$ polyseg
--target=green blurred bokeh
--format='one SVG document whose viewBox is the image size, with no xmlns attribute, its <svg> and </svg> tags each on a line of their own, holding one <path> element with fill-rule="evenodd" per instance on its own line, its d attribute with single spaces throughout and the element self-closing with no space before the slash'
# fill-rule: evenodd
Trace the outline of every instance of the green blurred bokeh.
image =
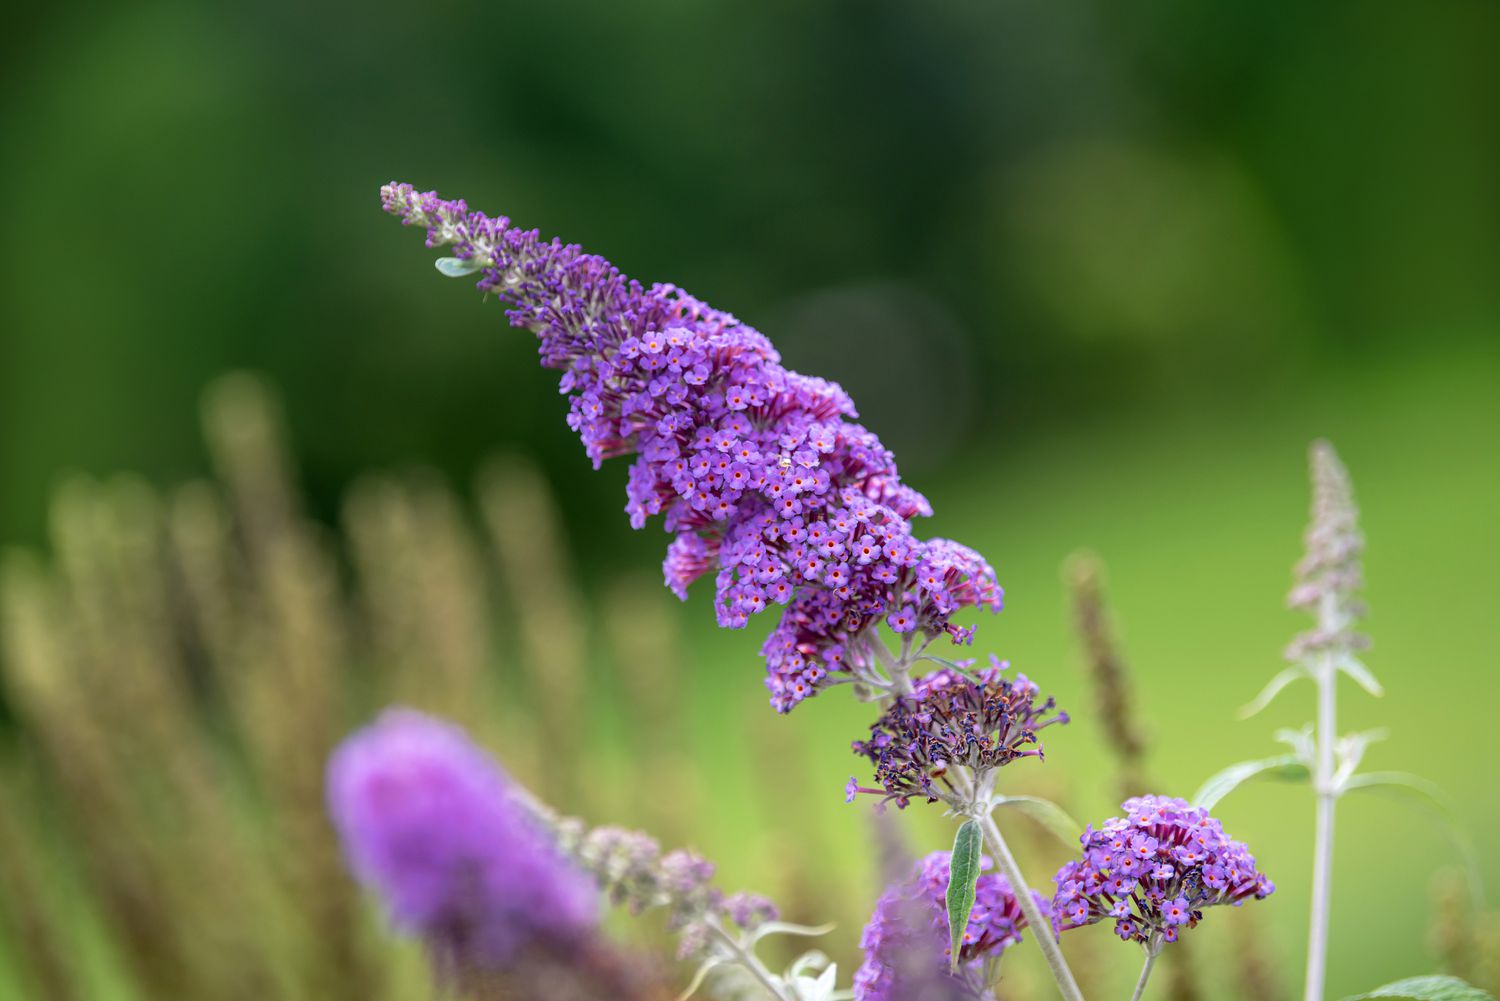
<svg viewBox="0 0 1500 1001">
<path fill-rule="evenodd" d="M 931 529 L 977 545 L 1000 570 L 1010 608 L 979 637 L 1056 690 L 1077 721 L 1051 743 L 1048 765 L 1091 817 L 1109 813 L 1105 759 L 1068 626 L 1058 566 L 1079 545 L 1101 553 L 1157 746 L 1156 773 L 1181 795 L 1221 764 L 1266 752 L 1271 731 L 1307 717 L 1307 692 L 1292 690 L 1266 717 L 1235 725 L 1232 714 L 1269 676 L 1298 621 L 1280 609 L 1306 508 L 1302 450 L 1313 436 L 1331 436 L 1353 471 L 1370 535 L 1371 664 L 1389 688 L 1381 703 L 1350 690 L 1348 725 L 1392 728 L 1370 763 L 1422 772 L 1449 789 L 1498 887 L 1494 631 L 1500 528 L 1500 7 L 1488 2 L 1309 4 L 833 2 L 357 5 L 141 3 L 33 6 L 11 13 L 0 46 L 0 179 L 7 194 L 0 276 L 0 541 L 41 543 L 48 492 L 64 471 L 134 469 L 168 483 L 202 471 L 196 399 L 209 378 L 237 366 L 264 371 L 283 393 L 314 507 L 332 519 L 342 486 L 368 467 L 431 464 L 461 479 L 497 448 L 531 454 L 557 485 L 587 586 L 660 559 L 663 537 L 624 526 L 621 466 L 594 475 L 563 423 L 553 381 L 493 306 L 432 272 L 429 252 L 378 211 L 378 184 L 404 179 L 583 243 L 639 277 L 674 281 L 767 331 L 792 367 L 842 381 L 939 512 Z M 1450 859 L 1441 837 L 1397 805 L 1350 802 L 1340 827 L 1333 997 L 1428 968 L 1426 879 Z M 769 781 L 742 749 L 715 742 L 714 714 L 761 711 L 756 651 L 763 626 L 721 634 L 702 594 L 680 611 L 691 637 L 700 747 L 715 775 L 698 845 L 745 881 L 796 838 L 798 815 L 747 815 L 735 785 Z M 1261 914 L 1288 965 L 1300 963 L 1311 819 L 1305 794 L 1268 786 L 1227 802 L 1226 818 L 1283 887 Z M 782 720 L 807 753 L 794 801 L 862 853 L 869 833 L 838 795 L 866 710 L 834 694 Z"/>
</svg>

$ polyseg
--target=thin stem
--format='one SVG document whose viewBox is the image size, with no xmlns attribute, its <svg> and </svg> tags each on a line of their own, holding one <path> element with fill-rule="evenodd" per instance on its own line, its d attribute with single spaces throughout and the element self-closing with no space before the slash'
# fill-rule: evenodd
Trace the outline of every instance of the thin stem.
<svg viewBox="0 0 1500 1001">
<path fill-rule="evenodd" d="M 731 953 L 735 961 L 749 972 L 766 990 L 769 995 L 777 1001 L 793 1001 L 783 990 L 780 979 L 770 972 L 754 953 L 742 947 L 739 941 L 722 928 L 718 921 L 712 919 L 707 923 Z"/>
<path fill-rule="evenodd" d="M 994 858 L 1001 873 L 1007 880 L 1044 954 L 1062 997 L 1069 1001 L 1083 1001 L 1083 996 L 1053 933 L 1051 922 L 1041 911 L 1022 875 L 991 813 L 981 809 L 979 818 L 987 845 Z"/>
<path fill-rule="evenodd" d="M 1130 1001 L 1139 1001 L 1142 997 L 1160 950 L 1158 946 L 1148 945 L 1145 950 L 1146 954 L 1145 961 L 1132 997 Z"/>
<path fill-rule="evenodd" d="M 1324 994 L 1332 886 L 1334 815 L 1338 792 L 1334 785 L 1334 744 L 1336 737 L 1336 690 L 1337 674 L 1330 656 L 1325 655 L 1315 674 L 1318 691 L 1318 708 L 1314 786 L 1317 798 L 1312 896 L 1310 911 L 1308 961 L 1306 970 L 1305 1001 L 1322 1001 Z"/>
</svg>

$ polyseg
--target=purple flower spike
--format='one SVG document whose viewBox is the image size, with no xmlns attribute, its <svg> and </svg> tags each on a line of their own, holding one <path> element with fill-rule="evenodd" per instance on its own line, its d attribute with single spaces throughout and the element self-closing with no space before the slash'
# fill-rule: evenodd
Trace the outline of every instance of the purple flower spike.
<svg viewBox="0 0 1500 1001">
<path fill-rule="evenodd" d="M 374 724 L 348 737 L 332 756 L 328 770 L 328 805 L 352 871 L 381 896 L 396 927 L 426 939 L 445 965 L 462 970 L 504 970 L 531 949 L 560 950 L 588 940 L 598 919 L 599 893 L 592 878 L 573 865 L 516 801 L 510 780 L 493 759 L 471 741 L 461 728 L 412 710 L 388 710 Z"/>
<path fill-rule="evenodd" d="M 1050 724 L 1068 722 L 1067 713 L 1056 710 L 1053 698 L 1038 703 L 1039 689 L 1023 674 L 1008 679 L 1001 673 L 1007 665 L 991 657 L 992 667 L 979 671 L 974 678 L 946 667 L 914 680 L 912 695 L 897 697 L 871 729 L 870 740 L 853 742 L 854 753 L 867 757 L 875 767 L 876 780 L 884 791 L 883 802 L 893 801 L 903 809 L 914 798 L 936 801 L 945 793 L 949 766 L 962 765 L 979 772 L 1028 757 L 1043 757 L 1037 732 Z M 869 792 L 851 782 L 845 792 Z"/>
<path fill-rule="evenodd" d="M 764 647 L 772 706 L 784 713 L 872 656 L 857 639 L 883 619 L 900 633 L 948 634 L 957 642 L 969 642 L 973 629 L 949 623 L 961 607 L 1001 608 L 1002 593 L 991 567 L 976 553 L 954 542 L 913 538 L 910 519 L 932 513 L 924 497 L 901 483 L 892 455 L 871 432 L 855 422 L 855 405 L 838 385 L 787 370 L 769 341 L 757 331 L 668 284 L 645 286 L 629 279 L 602 258 L 480 213 L 401 183 L 382 188 L 385 211 L 427 230 L 429 246 L 452 245 L 462 265 L 449 271 L 478 273 L 478 287 L 509 304 L 508 320 L 538 336 L 542 366 L 563 371 L 561 390 L 571 396 L 569 420 L 596 466 L 608 457 L 633 455 L 625 508 L 635 528 L 659 514 L 675 537 L 663 562 L 666 582 L 680 597 L 699 576 L 715 572 L 719 624 L 736 629 L 772 605 L 786 609 Z"/>
<path fill-rule="evenodd" d="M 1207 907 L 1268 897 L 1275 887 L 1259 870 L 1244 844 L 1228 838 L 1218 820 L 1181 799 L 1150 795 L 1125 801 L 1126 818 L 1112 818 L 1099 830 L 1090 827 L 1082 837 L 1083 858 L 1067 863 L 1055 876 L 1057 891 L 1053 901 L 1053 921 L 1060 931 L 1112 918 L 1119 938 L 1149 944 L 1175 941 L 1183 928 L 1195 927 Z"/>
<path fill-rule="evenodd" d="M 860 940 L 866 957 L 854 980 L 855 1001 L 902 1001 L 919 998 L 929 1001 L 949 1001 L 985 997 L 982 966 L 1021 940 L 1021 930 L 1027 923 L 1008 882 L 999 874 L 984 874 L 979 877 L 974 905 L 961 949 L 958 976 L 949 975 L 949 943 L 945 898 L 949 877 L 950 853 L 937 851 L 917 863 L 907 879 L 891 887 L 881 896 Z M 1037 894 L 1037 903 L 1047 912 L 1047 901 Z"/>
</svg>

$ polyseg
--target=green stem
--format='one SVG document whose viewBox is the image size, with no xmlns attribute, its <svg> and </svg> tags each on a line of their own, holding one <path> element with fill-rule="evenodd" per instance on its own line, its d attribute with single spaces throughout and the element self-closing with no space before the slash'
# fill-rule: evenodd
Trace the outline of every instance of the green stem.
<svg viewBox="0 0 1500 1001">
<path fill-rule="evenodd" d="M 739 941 L 722 927 L 716 919 L 709 919 L 709 926 L 729 952 L 736 963 L 745 969 L 755 978 L 771 997 L 779 1001 L 793 1001 L 783 990 L 780 978 L 771 973 L 753 952 L 743 948 Z"/>
<path fill-rule="evenodd" d="M 1336 693 L 1337 673 L 1330 656 L 1325 655 L 1315 675 L 1318 691 L 1318 719 L 1316 731 L 1316 759 L 1313 779 L 1317 798 L 1312 896 L 1309 923 L 1309 944 L 1304 1001 L 1322 1001 L 1324 996 L 1332 888 L 1335 804 L 1339 792 L 1333 787 L 1334 767 L 1334 742 L 1336 738 Z"/>
<path fill-rule="evenodd" d="M 1053 933 L 1051 922 L 1041 911 L 994 819 L 988 809 L 981 809 L 979 818 L 988 847 L 1001 873 L 1007 880 L 1043 952 L 1061 995 L 1067 1001 L 1084 1001 L 1083 996 Z"/>
<path fill-rule="evenodd" d="M 1144 993 L 1148 981 L 1160 950 L 1158 945 L 1147 945 L 1145 949 L 1146 955 L 1145 961 L 1133 994 L 1130 1001 L 1140 1001 Z"/>
</svg>

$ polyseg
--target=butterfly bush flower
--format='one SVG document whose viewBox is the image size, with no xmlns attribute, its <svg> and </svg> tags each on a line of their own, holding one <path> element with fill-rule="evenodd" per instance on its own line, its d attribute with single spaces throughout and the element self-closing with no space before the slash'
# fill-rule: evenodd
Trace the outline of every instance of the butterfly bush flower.
<svg viewBox="0 0 1500 1001">
<path fill-rule="evenodd" d="M 897 696 L 872 728 L 869 740 L 853 742 L 854 752 L 872 762 L 880 789 L 860 788 L 852 777 L 845 790 L 848 801 L 859 793 L 874 793 L 904 809 L 913 798 L 935 801 L 954 791 L 949 783 L 949 768 L 964 765 L 980 782 L 986 772 L 1026 757 L 1042 758 L 1043 751 L 1037 735 L 1040 730 L 1055 723 L 1068 723 L 1067 713 L 1057 710 L 1054 698 L 1039 700 L 1039 688 L 1022 673 L 1008 679 L 1003 673 L 1008 664 L 991 657 L 991 666 L 971 676 L 946 667 L 915 679 L 910 694 Z"/>
<path fill-rule="evenodd" d="M 763 646 L 772 705 L 783 713 L 842 676 L 874 666 L 865 631 L 883 620 L 899 633 L 968 640 L 973 632 L 950 623 L 951 616 L 964 606 L 999 610 L 1003 596 L 992 569 L 976 552 L 951 541 L 914 538 L 910 520 L 932 512 L 925 497 L 901 483 L 892 454 L 856 420 L 855 404 L 837 384 L 789 371 L 764 335 L 670 284 L 643 285 L 626 277 L 601 257 L 470 210 L 466 205 L 394 183 L 381 189 L 384 208 L 407 224 L 426 227 L 428 247 L 452 245 L 459 271 L 479 274 L 478 288 L 505 301 L 510 322 L 537 335 L 542 366 L 562 371 L 561 390 L 571 398 L 568 421 L 597 467 L 605 458 L 632 455 L 626 510 L 635 528 L 659 514 L 674 537 L 663 564 L 666 582 L 680 597 L 699 576 L 714 573 L 719 624 L 736 629 L 773 605 L 782 609 L 780 621 Z"/>
<path fill-rule="evenodd" d="M 372 725 L 348 737 L 331 758 L 328 770 L 328 805 L 352 871 L 381 896 L 396 927 L 422 937 L 446 965 L 468 970 L 504 969 L 532 949 L 563 951 L 592 937 L 600 909 L 595 881 L 563 855 L 550 835 L 527 814 L 505 772 L 458 727 L 411 710 L 389 710 Z"/>
<path fill-rule="evenodd" d="M 906 879 L 890 887 L 879 899 L 860 941 L 866 958 L 854 978 L 855 1001 L 904 1001 L 921 997 L 925 1001 L 941 1001 L 985 997 L 983 967 L 1021 939 L 1021 930 L 1028 925 L 1009 883 L 1001 875 L 986 873 L 978 878 L 975 903 L 964 936 L 957 977 L 949 973 L 950 948 L 945 898 L 949 878 L 950 852 L 936 852 L 917 862 Z M 1037 894 L 1036 900 L 1046 913 L 1047 902 Z"/>
<path fill-rule="evenodd" d="M 1205 811 L 1177 798 L 1149 795 L 1125 801 L 1126 818 L 1113 818 L 1096 831 L 1091 825 L 1082 837 L 1083 857 L 1065 864 L 1055 877 L 1057 891 L 1052 903 L 1054 925 L 1061 931 L 1112 919 L 1117 936 L 1152 946 L 1176 940 L 1182 929 L 1195 927 L 1208 907 L 1266 898 L 1275 887 L 1260 871 L 1245 845 L 1226 836 L 1220 823 Z"/>
</svg>

